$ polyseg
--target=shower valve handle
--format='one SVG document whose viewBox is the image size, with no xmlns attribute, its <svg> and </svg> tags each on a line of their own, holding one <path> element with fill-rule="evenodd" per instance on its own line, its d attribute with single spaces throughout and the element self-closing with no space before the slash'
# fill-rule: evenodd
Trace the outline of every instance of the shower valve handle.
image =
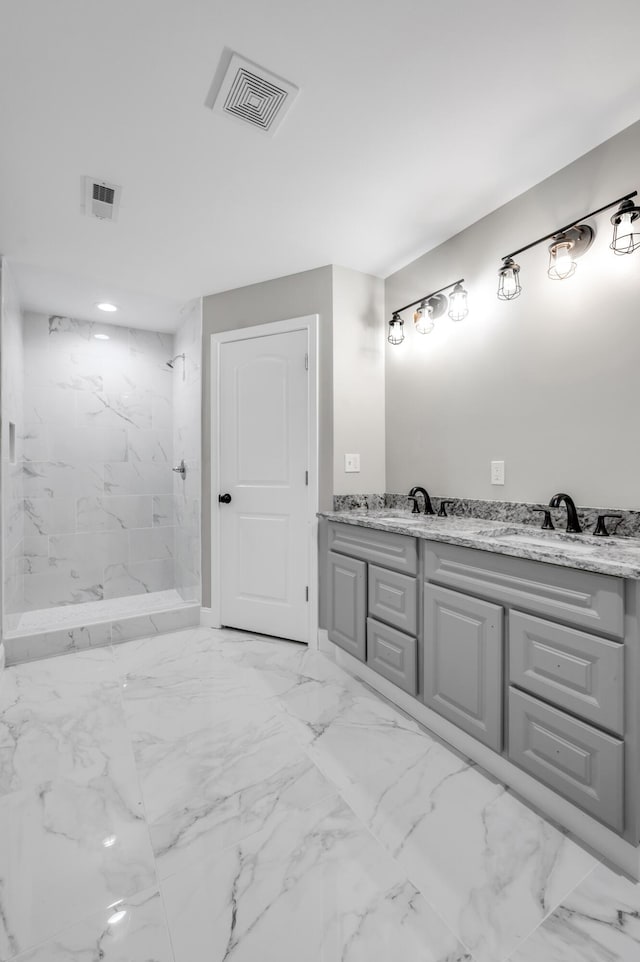
<svg viewBox="0 0 640 962">
<path fill-rule="evenodd" d="M 225 493 L 218 496 L 218 501 L 221 503 L 228 504 L 231 502 L 232 498 L 230 494 L 229 493 Z"/>
</svg>

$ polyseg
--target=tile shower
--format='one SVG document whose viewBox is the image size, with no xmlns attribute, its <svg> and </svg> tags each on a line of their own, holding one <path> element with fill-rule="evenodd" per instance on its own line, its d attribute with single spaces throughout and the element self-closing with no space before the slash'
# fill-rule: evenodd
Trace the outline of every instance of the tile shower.
<svg viewBox="0 0 640 962">
<path fill-rule="evenodd" d="M 5 262 L 2 274 L 2 469 L 3 631 L 9 661 L 17 661 L 194 623 L 200 602 L 200 367 L 201 323 L 199 302 L 187 306 L 179 317 L 175 335 L 49 314 L 22 312 Z M 183 458 L 188 468 L 185 480 L 171 468 Z M 184 354 L 171 369 L 166 362 L 177 354 Z"/>
</svg>

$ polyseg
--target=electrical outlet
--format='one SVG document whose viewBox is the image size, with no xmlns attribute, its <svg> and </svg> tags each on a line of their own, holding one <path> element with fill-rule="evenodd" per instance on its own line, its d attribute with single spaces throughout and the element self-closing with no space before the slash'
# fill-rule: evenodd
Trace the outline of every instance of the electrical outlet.
<svg viewBox="0 0 640 962">
<path fill-rule="evenodd" d="M 355 473 L 360 472 L 360 454 L 345 454 L 345 468 L 344 466 L 345 473 Z"/>
<path fill-rule="evenodd" d="M 505 461 L 491 461 L 491 485 L 504 485 L 505 481 Z"/>
</svg>

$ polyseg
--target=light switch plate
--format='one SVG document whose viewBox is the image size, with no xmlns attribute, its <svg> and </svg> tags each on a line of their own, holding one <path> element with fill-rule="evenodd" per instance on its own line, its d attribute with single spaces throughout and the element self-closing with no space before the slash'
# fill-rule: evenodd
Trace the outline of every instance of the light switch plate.
<svg viewBox="0 0 640 962">
<path fill-rule="evenodd" d="M 505 481 L 505 461 L 491 461 L 491 485 L 504 485 Z"/>
<path fill-rule="evenodd" d="M 345 454 L 345 473 L 355 473 L 360 472 L 360 454 Z"/>
</svg>

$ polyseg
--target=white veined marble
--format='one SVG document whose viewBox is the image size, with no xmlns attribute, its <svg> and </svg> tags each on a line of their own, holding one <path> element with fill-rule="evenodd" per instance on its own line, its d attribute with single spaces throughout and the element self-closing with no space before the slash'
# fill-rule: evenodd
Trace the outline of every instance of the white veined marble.
<svg viewBox="0 0 640 962">
<path fill-rule="evenodd" d="M 195 962 L 388 962 L 636 962 L 640 956 L 640 887 L 614 874 L 490 778 L 325 657 L 302 646 L 233 632 L 196 628 L 6 669 L 0 685 L 0 962 Z"/>
<path fill-rule="evenodd" d="M 7 637 L 30 634 L 35 632 L 89 625 L 103 621 L 110 621 L 129 616 L 160 611 L 183 604 L 183 599 L 175 588 L 143 595 L 115 598 L 70 606 L 64 606 L 31 611 L 23 613 L 14 632 L 7 633 Z"/>
</svg>

